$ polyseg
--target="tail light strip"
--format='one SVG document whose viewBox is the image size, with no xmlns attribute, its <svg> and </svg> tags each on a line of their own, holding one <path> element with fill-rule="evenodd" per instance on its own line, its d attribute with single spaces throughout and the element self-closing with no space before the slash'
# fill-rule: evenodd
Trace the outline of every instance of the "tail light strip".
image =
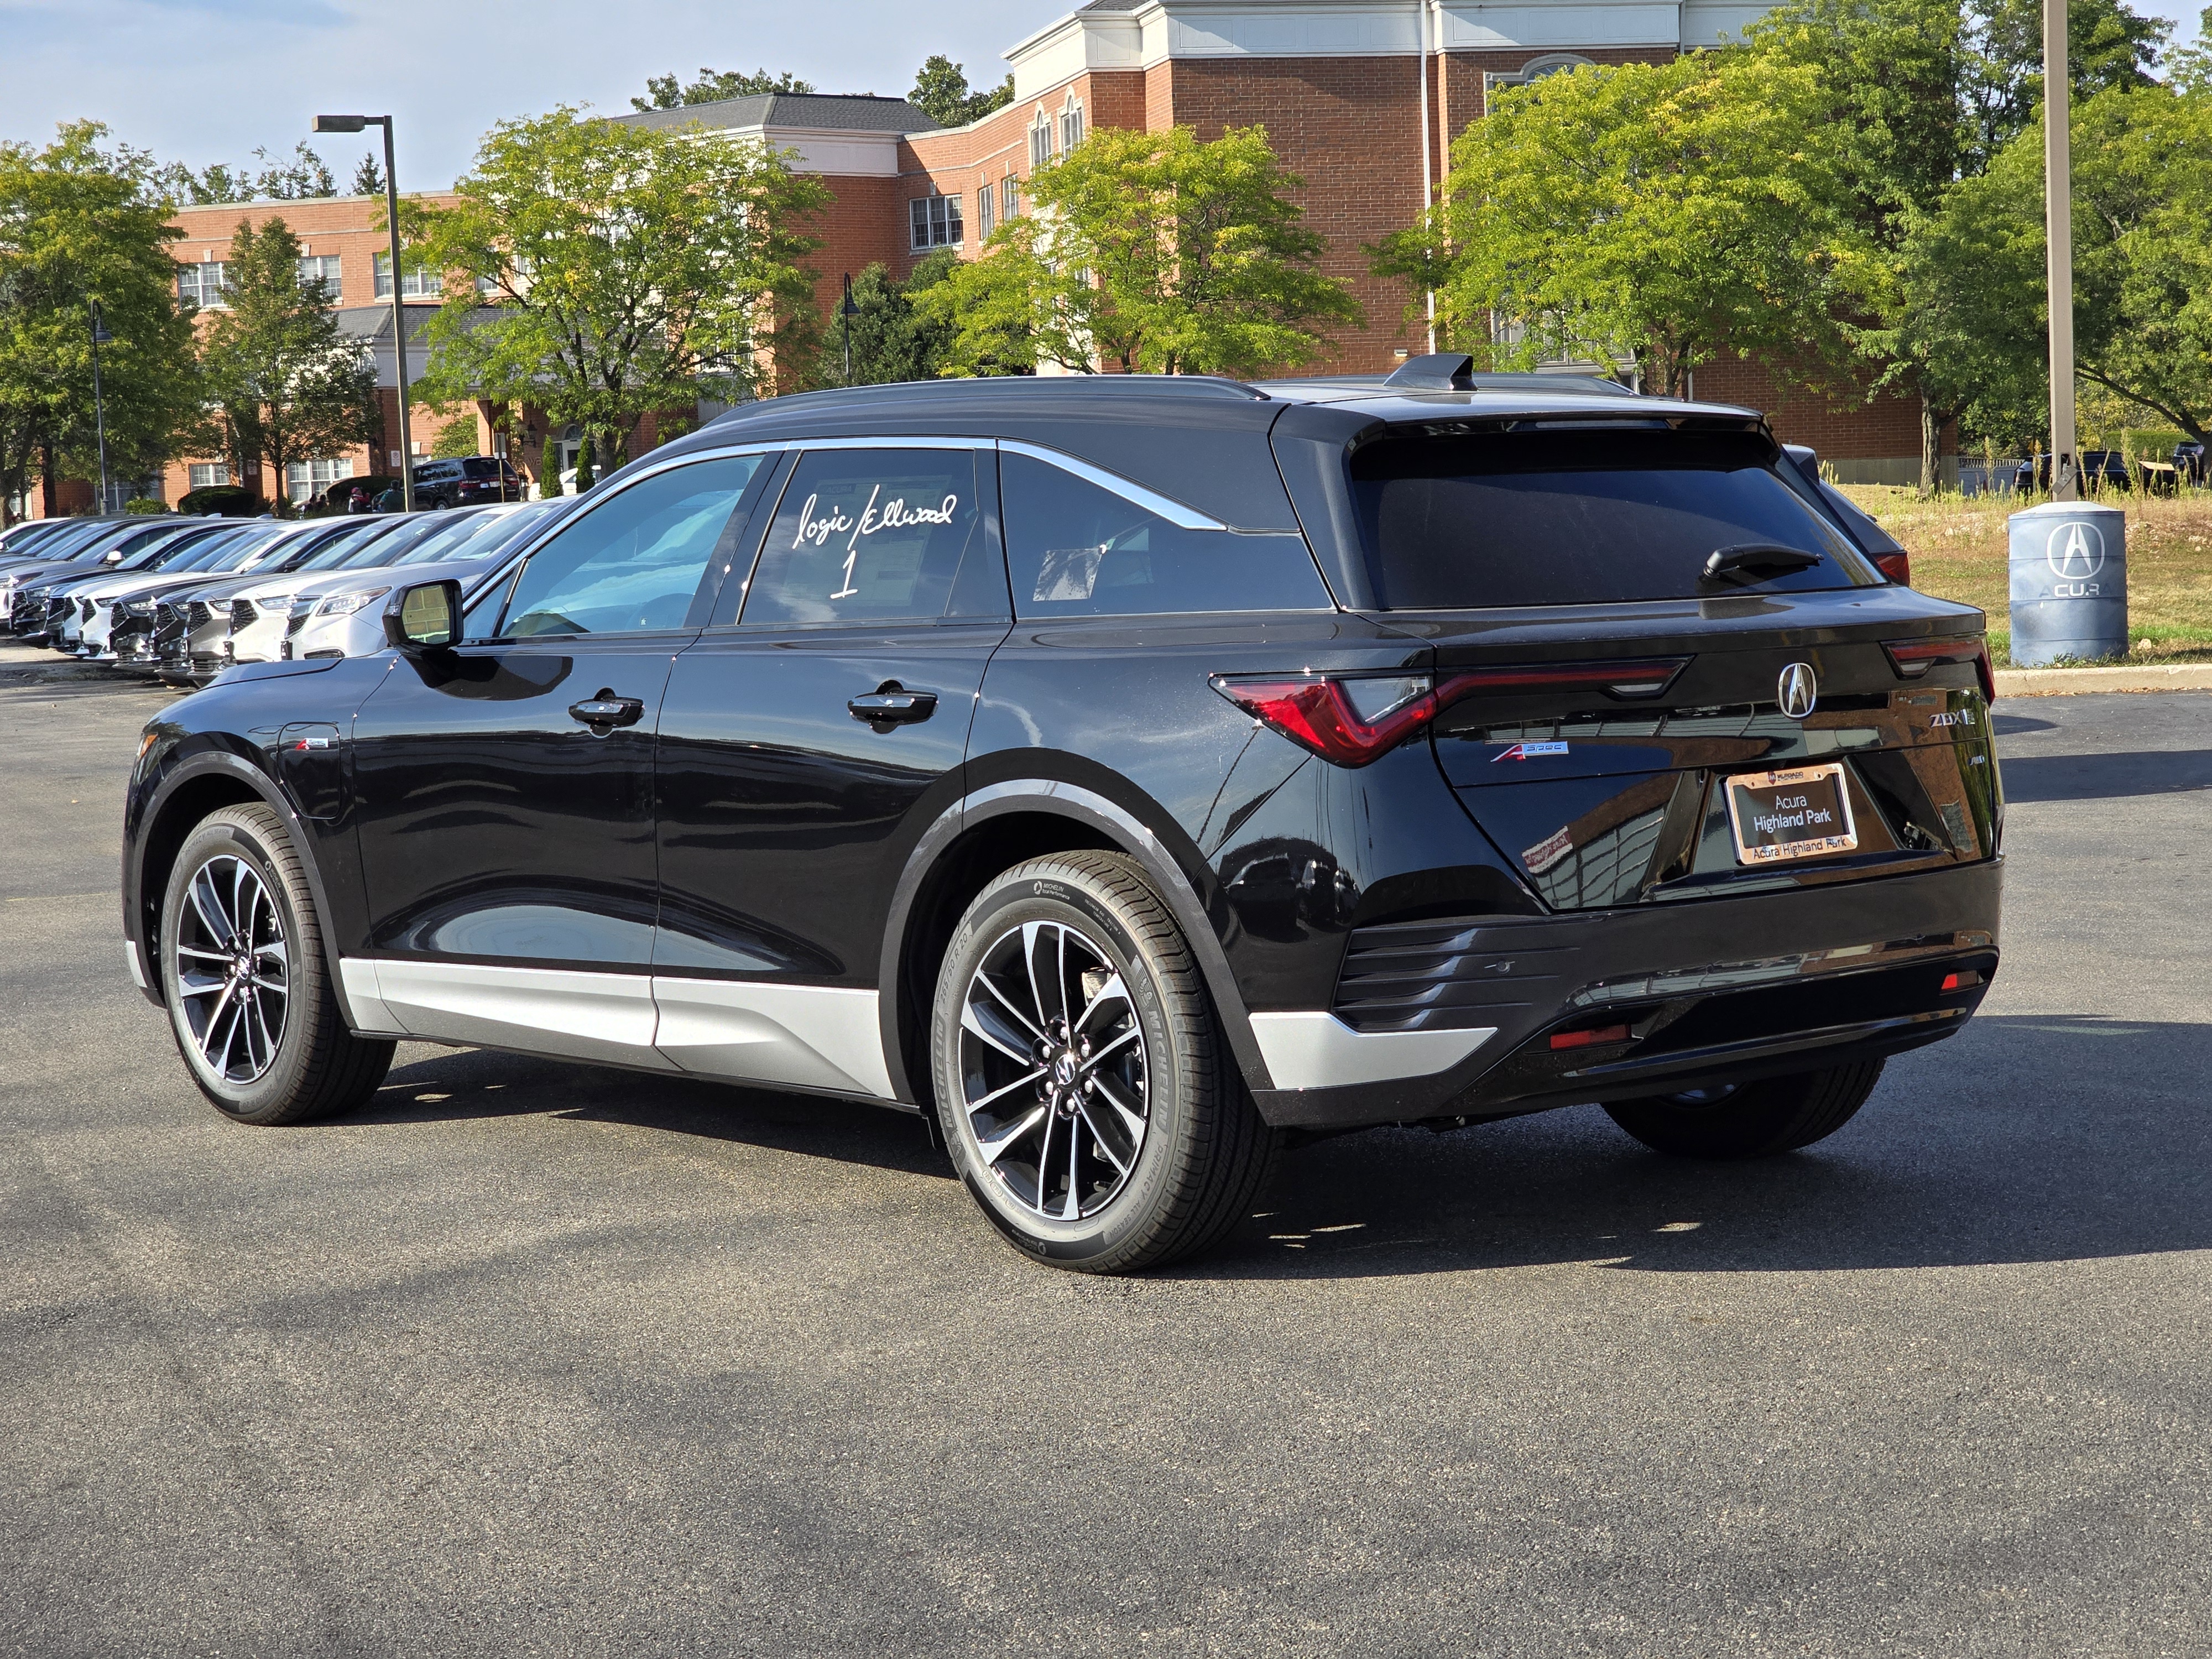
<svg viewBox="0 0 2212 1659">
<path fill-rule="evenodd" d="M 1932 666 L 1973 662 L 1985 700 L 1994 702 L 1995 692 L 1993 668 L 1983 635 L 1884 641 L 1884 648 L 1899 676 L 1906 679 L 1921 679 Z"/>
<path fill-rule="evenodd" d="M 1426 675 L 1375 677 L 1284 676 L 1212 676 L 1211 684 L 1218 693 L 1256 720 L 1334 764 L 1353 768 L 1368 765 L 1434 720 L 1443 709 L 1471 696 L 1596 691 L 1621 700 L 1638 701 L 1662 696 L 1691 659 L 1681 658 L 1597 663 L 1506 665 L 1456 671 L 1436 684 Z M 1363 714 L 1354 691 L 1361 680 L 1381 678 L 1413 693 L 1378 713 Z"/>
</svg>

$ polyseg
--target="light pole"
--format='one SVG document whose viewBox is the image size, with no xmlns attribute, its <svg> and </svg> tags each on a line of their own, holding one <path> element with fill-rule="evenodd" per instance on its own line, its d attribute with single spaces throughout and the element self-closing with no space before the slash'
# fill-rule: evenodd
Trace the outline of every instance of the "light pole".
<svg viewBox="0 0 2212 1659">
<path fill-rule="evenodd" d="M 382 127 L 392 275 L 392 303 L 396 358 L 398 418 L 399 426 L 403 511 L 415 511 L 411 465 L 410 422 L 408 394 L 406 325 L 402 295 L 404 283 L 392 119 L 391 116 L 317 115 L 313 121 L 313 132 L 357 133 L 371 124 Z"/>
<path fill-rule="evenodd" d="M 846 272 L 843 278 L 843 296 L 840 312 L 840 319 L 842 334 L 844 383 L 848 387 L 852 383 L 852 363 L 850 341 L 850 321 L 859 310 L 854 298 L 851 275 Z"/>
<path fill-rule="evenodd" d="M 114 337 L 100 319 L 97 302 L 88 298 L 88 305 L 90 324 L 91 360 L 94 393 L 100 478 L 100 512 L 105 514 L 110 510 L 110 489 L 106 447 L 105 441 L 104 404 L 100 363 L 99 347 Z"/>
<path fill-rule="evenodd" d="M 2054 501 L 2078 500 L 2070 214 L 2070 153 L 2067 0 L 2044 0 L 2045 151 L 2046 173 L 2046 276 L 2048 295 L 2051 491 Z"/>
</svg>

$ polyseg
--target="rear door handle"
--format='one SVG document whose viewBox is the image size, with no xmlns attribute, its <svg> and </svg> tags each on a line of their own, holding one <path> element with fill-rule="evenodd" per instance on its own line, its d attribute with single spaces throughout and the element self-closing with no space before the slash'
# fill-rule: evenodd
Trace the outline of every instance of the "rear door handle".
<svg viewBox="0 0 2212 1659">
<path fill-rule="evenodd" d="M 939 701 L 934 692 L 887 690 L 855 696 L 848 701 L 848 708 L 853 717 L 881 728 L 897 724 L 918 722 L 930 718 Z"/>
<path fill-rule="evenodd" d="M 645 712 L 642 700 L 616 696 L 609 690 L 604 690 L 593 697 L 570 705 L 568 711 L 573 718 L 596 729 L 629 726 L 637 722 Z"/>
</svg>

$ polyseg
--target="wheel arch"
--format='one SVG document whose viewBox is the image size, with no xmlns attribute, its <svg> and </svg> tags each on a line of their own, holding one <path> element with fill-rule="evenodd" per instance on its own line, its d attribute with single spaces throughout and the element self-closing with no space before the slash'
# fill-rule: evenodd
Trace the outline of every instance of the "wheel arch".
<svg viewBox="0 0 2212 1659">
<path fill-rule="evenodd" d="M 324 939 L 329 942 L 331 910 L 311 836 L 275 780 L 247 759 L 227 750 L 208 750 L 190 757 L 161 781 L 144 810 L 142 829 L 130 847 L 125 899 L 130 938 L 142 955 L 149 1000 L 161 1004 L 160 977 L 156 966 L 161 904 L 177 856 L 194 828 L 211 813 L 230 805 L 260 803 L 277 812 L 300 857 Z M 335 962 L 327 964 L 328 976 L 349 1030 L 359 1028 Z"/>
<path fill-rule="evenodd" d="M 928 1016 L 942 954 L 969 903 L 995 875 L 1032 857 L 1083 849 L 1121 853 L 1133 859 L 1169 905 L 1198 960 L 1246 1084 L 1256 1091 L 1273 1086 L 1225 951 L 1188 877 L 1161 839 L 1133 812 L 1102 795 L 1060 781 L 1006 781 L 972 792 L 934 819 L 912 851 L 892 896 L 879 969 L 878 1014 L 886 1067 L 897 1099 L 926 1112 L 931 1109 Z"/>
</svg>

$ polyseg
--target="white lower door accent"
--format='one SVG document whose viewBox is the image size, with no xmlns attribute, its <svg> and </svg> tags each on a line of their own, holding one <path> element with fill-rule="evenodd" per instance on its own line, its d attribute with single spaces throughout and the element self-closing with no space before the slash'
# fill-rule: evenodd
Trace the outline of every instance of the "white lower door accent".
<svg viewBox="0 0 2212 1659">
<path fill-rule="evenodd" d="M 420 1037 L 505 1048 L 552 1055 L 673 1070 L 653 1044 L 656 1013 L 649 976 L 401 959 L 375 959 L 373 970 L 383 1008 L 406 1034 Z"/>
<path fill-rule="evenodd" d="M 757 981 L 720 981 L 655 975 L 652 985 L 659 1012 L 657 1046 L 667 1060 L 684 1072 L 725 1079 L 824 1089 L 890 1099 L 892 1096 L 879 1033 L 877 991 L 801 986 Z"/>
</svg>

